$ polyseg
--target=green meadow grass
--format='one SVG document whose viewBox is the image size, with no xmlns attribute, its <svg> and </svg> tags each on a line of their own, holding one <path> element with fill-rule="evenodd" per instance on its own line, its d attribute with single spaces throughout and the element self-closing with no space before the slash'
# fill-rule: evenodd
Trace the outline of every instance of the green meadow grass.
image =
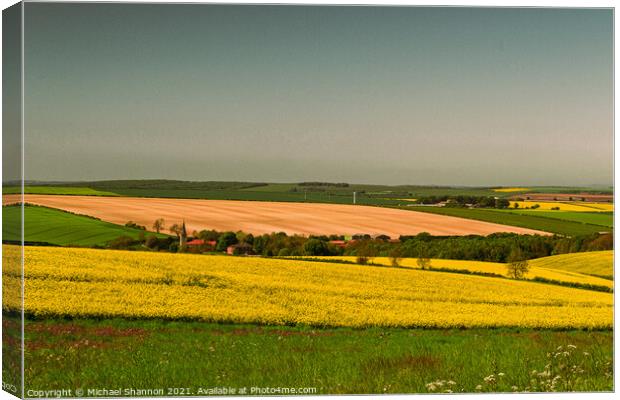
<svg viewBox="0 0 620 400">
<path fill-rule="evenodd" d="M 613 212 L 584 212 L 562 211 L 549 211 L 527 210 L 502 210 L 502 212 L 509 212 L 514 214 L 543 217 L 575 222 L 586 224 L 597 225 L 605 227 L 612 228 L 614 221 Z"/>
<path fill-rule="evenodd" d="M 65 195 L 78 195 L 101 196 L 118 196 L 118 194 L 111 192 L 98 190 L 88 187 L 73 187 L 51 186 L 24 186 L 24 194 L 42 194 Z M 21 193 L 21 188 L 17 186 L 5 186 L 3 189 L 3 194 L 17 194 Z"/>
<path fill-rule="evenodd" d="M 611 231 L 613 228 L 590 224 L 535 215 L 526 215 L 513 213 L 500 210 L 441 207 L 399 207 L 402 209 L 439 214 L 471 219 L 538 230 L 569 236 L 584 235 L 605 231 Z"/>
<path fill-rule="evenodd" d="M 344 193 L 310 192 L 304 193 L 303 191 L 299 192 L 277 191 L 245 189 L 200 190 L 190 189 L 161 189 L 139 188 L 122 188 L 113 190 L 121 196 L 140 197 L 169 198 L 181 198 L 223 200 L 258 201 L 293 202 L 326 203 L 343 204 L 352 204 L 353 200 L 352 195 Z M 357 200 L 357 204 L 371 205 L 397 205 L 405 202 L 386 198 L 378 198 L 358 195 Z"/>
<path fill-rule="evenodd" d="M 37 206 L 28 206 L 24 207 L 25 220 L 24 229 L 26 242 L 37 242 L 58 245 L 69 245 L 86 246 L 101 245 L 120 236 L 125 235 L 137 238 L 143 231 L 106 222 L 93 218 L 74 214 L 50 208 Z M 21 236 L 20 220 L 21 216 L 21 210 L 19 206 L 4 206 L 2 210 L 3 218 L 3 241 L 19 241 Z"/>
<path fill-rule="evenodd" d="M 561 363 L 578 365 L 580 380 L 570 389 L 580 391 L 613 391 L 612 364 L 614 334 L 610 331 L 559 331 L 514 329 L 434 330 L 410 329 L 314 329 L 299 327 L 213 324 L 196 322 L 166 322 L 155 320 L 79 320 L 27 320 L 25 328 L 26 388 L 164 388 L 187 388 L 185 394 L 198 395 L 198 388 L 224 387 L 245 388 L 260 387 L 315 387 L 318 394 L 394 393 L 428 393 L 427 384 L 439 380 L 452 380 L 456 384 L 443 386 L 457 392 L 496 391 L 503 392 L 522 391 L 531 385 L 532 371 L 540 372 L 551 362 L 554 373 L 572 377 L 571 373 L 560 369 Z M 552 356 L 558 352 L 569 351 L 571 356 Z M 496 383 L 484 382 L 492 374 Z M 567 390 L 561 381 L 556 390 Z"/>
</svg>

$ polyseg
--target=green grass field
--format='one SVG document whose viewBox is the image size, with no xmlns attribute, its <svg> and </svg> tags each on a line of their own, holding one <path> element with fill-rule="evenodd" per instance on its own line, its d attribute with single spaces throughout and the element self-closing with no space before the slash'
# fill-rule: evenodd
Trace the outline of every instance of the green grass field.
<svg viewBox="0 0 620 400">
<path fill-rule="evenodd" d="M 208 191 L 188 189 L 132 189 L 129 188 L 125 189 L 115 189 L 116 193 L 124 196 L 141 197 L 176 198 L 208 199 L 217 200 L 265 201 L 292 202 L 331 203 L 338 204 L 352 204 L 353 200 L 352 194 L 317 192 L 302 192 L 254 191 L 250 189 L 244 190 L 212 190 Z M 357 198 L 357 204 L 376 205 L 396 205 L 404 203 L 403 201 L 381 198 L 377 198 L 360 195 Z"/>
<path fill-rule="evenodd" d="M 25 325 L 26 389 L 58 387 L 81 388 L 162 388 L 165 395 L 201 395 L 200 388 L 227 387 L 242 389 L 273 387 L 316 388 L 316 394 L 397 393 L 415 393 L 442 392 L 448 389 L 458 392 L 566 391 L 613 391 L 612 357 L 613 353 L 613 331 L 561 331 L 514 329 L 432 330 L 410 329 L 315 329 L 300 327 L 214 324 L 210 323 L 127 320 L 27 320 Z M 19 320 L 7 318 L 4 324 L 8 339 L 18 340 Z M 536 375 L 547 370 L 562 377 L 553 389 L 548 386 L 545 377 Z M 4 381 L 10 383 L 18 378 L 5 368 Z M 451 381 L 440 388 L 427 385 L 438 380 Z M 183 393 L 168 392 L 168 388 L 185 388 Z M 582 372 L 571 372 L 572 365 Z"/>
<path fill-rule="evenodd" d="M 614 221 L 613 212 L 584 212 L 562 211 L 549 211 L 527 210 L 500 210 L 503 212 L 508 212 L 521 215 L 543 217 L 575 222 L 586 224 L 597 225 L 609 228 L 612 228 Z"/>
<path fill-rule="evenodd" d="M 399 207 L 402 209 L 432 213 L 472 219 L 501 224 L 533 229 L 570 236 L 591 234 L 593 233 L 612 230 L 611 228 L 590 224 L 535 215 L 524 215 L 500 210 L 484 209 L 455 208 L 449 207 L 419 207 L 412 206 L 408 207 Z"/>
<path fill-rule="evenodd" d="M 143 231 L 105 222 L 89 217 L 81 216 L 50 208 L 35 206 L 25 206 L 25 242 L 47 243 L 57 245 L 69 245 L 86 246 L 101 245 L 120 236 L 125 235 L 137 238 Z M 3 241 L 19 241 L 21 234 L 20 222 L 21 214 L 20 206 L 4 206 L 2 210 L 3 214 Z"/>
<path fill-rule="evenodd" d="M 79 195 L 102 196 L 118 196 L 118 194 L 113 192 L 97 190 L 89 187 L 75 187 L 53 186 L 24 186 L 24 193 L 29 194 L 44 194 L 67 195 Z M 17 194 L 21 193 L 21 188 L 16 186 L 7 186 L 3 188 L 3 194 Z"/>
</svg>

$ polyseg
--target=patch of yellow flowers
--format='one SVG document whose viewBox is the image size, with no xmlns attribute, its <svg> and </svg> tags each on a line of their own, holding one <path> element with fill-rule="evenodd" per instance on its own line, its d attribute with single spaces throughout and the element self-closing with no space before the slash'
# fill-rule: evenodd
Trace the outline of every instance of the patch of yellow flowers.
<svg viewBox="0 0 620 400">
<path fill-rule="evenodd" d="M 612 294 L 537 283 L 465 275 L 414 270 L 266 258 L 214 256 L 42 247 L 25 247 L 25 312 L 38 316 L 109 317 L 192 319 L 222 322 L 362 327 L 373 326 L 416 327 L 488 327 L 511 326 L 551 328 L 608 328 L 612 327 L 613 299 Z M 19 285 L 20 273 L 19 267 L 9 262 L 4 271 L 3 286 L 5 290 Z M 3 297 L 3 309 L 16 310 L 20 305 L 13 296 Z M 19 252 L 19 247 L 5 245 L 2 250 L 7 254 Z"/>
<path fill-rule="evenodd" d="M 510 187 L 508 188 L 497 188 L 492 190 L 495 192 L 500 192 L 507 193 L 524 191 L 528 191 L 530 190 L 529 188 L 519 187 Z"/>
<path fill-rule="evenodd" d="M 580 255 L 589 253 L 574 253 L 558 256 L 546 257 L 541 259 L 533 260 L 529 262 L 530 267 L 529 272 L 525 275 L 525 279 L 532 280 L 538 277 L 550 280 L 571 283 L 578 283 L 609 287 L 613 289 L 613 281 L 599 277 L 588 275 L 583 273 L 566 270 L 567 267 L 561 268 L 575 256 L 579 258 L 583 257 L 591 261 L 594 257 L 585 257 Z M 482 273 L 492 273 L 508 277 L 507 265 L 502 263 L 461 260 L 437 259 L 430 259 L 430 265 L 432 269 L 444 269 L 461 270 Z M 416 258 L 404 258 L 399 261 L 399 265 L 403 267 L 419 269 Z M 322 256 L 318 259 L 324 259 L 328 261 L 341 260 L 351 262 L 356 262 L 356 257 L 350 256 Z M 594 255 L 610 263 L 609 269 L 613 270 L 613 256 L 609 256 L 608 252 L 595 252 L 600 254 Z M 372 259 L 372 263 L 387 266 L 391 266 L 391 260 L 387 257 L 377 257 Z M 538 262 L 538 260 L 547 260 L 544 262 Z M 581 269 L 588 270 L 585 266 Z M 558 257 L 557 262 L 553 259 Z M 309 258 L 318 258 L 316 257 L 306 257 Z"/>
<path fill-rule="evenodd" d="M 601 203 L 579 202 L 550 202 L 530 200 L 525 201 L 511 201 L 509 207 L 514 208 L 515 204 L 518 204 L 518 209 L 522 209 L 531 208 L 533 206 L 538 205 L 539 207 L 533 210 L 542 211 L 548 211 L 554 209 L 559 209 L 559 211 L 588 212 L 614 212 L 614 205 L 611 203 Z"/>
<path fill-rule="evenodd" d="M 607 250 L 564 254 L 530 260 L 530 266 L 538 268 L 548 268 L 568 271 L 574 273 L 587 274 L 603 276 L 613 276 L 613 250 Z"/>
</svg>

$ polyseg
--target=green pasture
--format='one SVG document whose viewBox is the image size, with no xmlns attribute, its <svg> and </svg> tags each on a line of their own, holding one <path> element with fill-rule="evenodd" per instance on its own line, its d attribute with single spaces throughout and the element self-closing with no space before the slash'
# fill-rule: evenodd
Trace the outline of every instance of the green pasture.
<svg viewBox="0 0 620 400">
<path fill-rule="evenodd" d="M 558 234 L 571 236 L 584 235 L 605 231 L 612 231 L 610 227 L 542 216 L 535 214 L 525 214 L 509 212 L 502 210 L 473 208 L 439 207 L 410 206 L 399 208 L 414 211 L 418 211 L 471 219 L 538 230 Z"/>
<path fill-rule="evenodd" d="M 106 222 L 93 218 L 74 214 L 54 209 L 37 206 L 25 206 L 24 211 L 25 216 L 24 233 L 26 242 L 46 243 L 56 245 L 67 245 L 88 246 L 101 245 L 120 236 L 125 235 L 137 238 L 146 231 L 126 227 Z M 3 220 L 3 241 L 21 241 L 21 210 L 19 206 L 4 206 L 2 210 Z"/>
<path fill-rule="evenodd" d="M 613 228 L 614 223 L 613 212 L 578 212 L 570 211 L 522 210 L 514 210 L 502 210 L 502 212 L 508 212 L 521 215 L 542 217 L 575 222 L 586 224 L 597 225 L 609 228 Z"/>
<path fill-rule="evenodd" d="M 118 194 L 113 192 L 98 190 L 88 187 L 78 187 L 56 186 L 24 186 L 24 194 L 42 194 L 65 195 L 78 195 L 101 196 L 118 196 Z M 3 189 L 3 194 L 21 194 L 21 187 L 17 186 L 5 186 Z"/>
</svg>

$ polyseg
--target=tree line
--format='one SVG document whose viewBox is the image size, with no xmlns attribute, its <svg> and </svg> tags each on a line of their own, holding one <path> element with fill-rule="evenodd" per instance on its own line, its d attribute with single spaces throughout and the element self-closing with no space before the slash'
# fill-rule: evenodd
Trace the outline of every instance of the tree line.
<svg viewBox="0 0 620 400">
<path fill-rule="evenodd" d="M 108 247 L 118 249 L 137 249 L 158 251 L 204 253 L 213 252 L 226 252 L 231 245 L 233 254 L 259 255 L 268 257 L 299 256 L 334 256 L 339 255 L 356 257 L 361 264 L 375 257 L 389 257 L 395 260 L 402 258 L 417 258 L 424 260 L 433 258 L 501 262 L 510 262 L 518 248 L 518 258 L 529 259 L 544 257 L 557 254 L 613 249 L 613 235 L 594 233 L 594 234 L 571 237 L 558 236 L 522 235 L 511 233 L 498 233 L 485 236 L 474 235 L 464 236 L 434 236 L 425 232 L 411 236 L 401 236 L 395 241 L 386 236 L 355 235 L 354 240 L 344 241 L 343 235 L 330 235 L 312 236 L 288 235 L 283 232 L 258 235 L 242 232 L 221 232 L 213 230 L 194 231 L 187 240 L 200 239 L 204 244 L 189 246 L 180 249 L 180 228 L 178 224 L 174 224 L 169 228 L 176 236 L 160 237 L 142 231 L 137 238 L 122 236 L 108 243 Z M 163 220 L 157 220 L 152 227 L 159 233 L 164 226 Z"/>
<path fill-rule="evenodd" d="M 425 196 L 416 199 L 415 204 L 430 205 L 443 203 L 447 206 L 460 207 L 470 206 L 469 205 L 476 207 L 505 209 L 510 206 L 510 200 L 503 198 L 497 198 L 490 196 L 472 196 L 458 195 L 454 196 L 446 195 L 440 196 Z"/>
</svg>

